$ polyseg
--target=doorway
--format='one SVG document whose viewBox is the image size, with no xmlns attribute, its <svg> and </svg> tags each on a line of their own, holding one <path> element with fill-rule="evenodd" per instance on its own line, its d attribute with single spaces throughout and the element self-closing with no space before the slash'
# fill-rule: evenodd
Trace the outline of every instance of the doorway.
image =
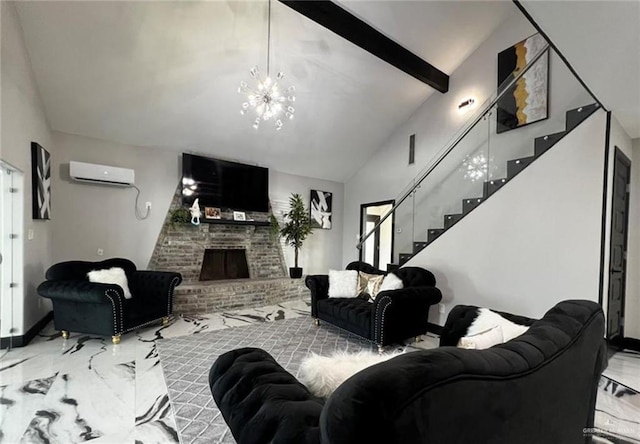
<svg viewBox="0 0 640 444">
<path fill-rule="evenodd" d="M 23 241 L 22 237 L 24 196 L 24 176 L 22 172 L 8 164 L 0 161 L 0 348 L 5 352 L 0 352 L 0 356 L 13 347 L 13 338 L 17 332 L 15 323 L 19 318 L 17 310 L 21 310 L 23 273 L 22 261 L 23 253 Z"/>
<path fill-rule="evenodd" d="M 626 283 L 627 246 L 629 209 L 629 198 L 631 167 L 631 162 L 616 146 L 614 156 L 613 191 L 611 217 L 609 286 L 607 304 L 607 339 L 614 343 L 624 338 L 624 318 Z"/>
<path fill-rule="evenodd" d="M 359 260 L 366 262 L 381 270 L 388 270 L 388 265 L 392 263 L 394 242 L 394 222 L 395 214 L 391 214 L 380 226 L 377 230 L 366 239 L 360 250 Z M 395 204 L 394 200 L 384 201 L 362 204 L 360 214 L 360 239 L 372 231 L 381 220 L 391 211 Z"/>
</svg>

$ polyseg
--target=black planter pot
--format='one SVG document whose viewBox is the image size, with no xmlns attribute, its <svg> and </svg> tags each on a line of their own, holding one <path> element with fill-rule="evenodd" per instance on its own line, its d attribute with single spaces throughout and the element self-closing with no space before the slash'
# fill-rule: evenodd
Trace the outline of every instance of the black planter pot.
<svg viewBox="0 0 640 444">
<path fill-rule="evenodd" d="M 290 277 L 294 279 L 296 278 L 300 278 L 302 277 L 303 269 L 299 267 L 290 267 L 289 270 Z"/>
</svg>

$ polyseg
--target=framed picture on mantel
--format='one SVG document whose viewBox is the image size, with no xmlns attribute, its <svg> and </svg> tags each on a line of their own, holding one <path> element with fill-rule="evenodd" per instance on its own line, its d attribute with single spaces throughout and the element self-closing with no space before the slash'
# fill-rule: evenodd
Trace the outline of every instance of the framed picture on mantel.
<svg viewBox="0 0 640 444">
<path fill-rule="evenodd" d="M 331 229 L 332 221 L 332 193 L 318 190 L 311 190 L 310 207 L 310 223 L 312 228 Z"/>
<path fill-rule="evenodd" d="M 246 215 L 244 212 L 234 211 L 233 214 L 233 219 L 236 221 L 246 221 Z"/>
</svg>

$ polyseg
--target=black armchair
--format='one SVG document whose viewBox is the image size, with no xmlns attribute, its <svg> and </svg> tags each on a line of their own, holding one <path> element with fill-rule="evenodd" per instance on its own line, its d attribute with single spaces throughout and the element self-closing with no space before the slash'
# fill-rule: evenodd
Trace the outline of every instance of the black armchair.
<svg viewBox="0 0 640 444">
<path fill-rule="evenodd" d="M 391 272 L 403 281 L 404 289 L 379 292 L 373 304 L 361 298 L 328 298 L 329 280 L 327 275 L 308 275 L 305 282 L 311 293 L 311 314 L 317 325 L 323 320 L 346 330 L 373 341 L 380 347 L 405 340 L 426 333 L 428 325 L 428 314 L 430 306 L 439 303 L 442 298 L 440 290 L 435 287 L 436 281 L 434 275 L 427 270 L 417 267 L 404 267 Z M 384 271 L 377 269 L 366 263 L 357 261 L 347 265 L 346 270 L 355 270 L 370 274 L 385 275 Z"/>
<path fill-rule="evenodd" d="M 70 261 L 54 265 L 46 271 L 46 280 L 37 289 L 39 295 L 52 300 L 55 328 L 62 331 L 62 336 L 66 339 L 71 331 L 100 335 L 111 336 L 114 343 L 119 343 L 122 334 L 150 324 L 162 319 L 163 324 L 167 324 L 173 311 L 173 300 L 174 288 L 182 282 L 180 273 L 152 271 L 138 271 L 134 263 L 126 259 L 116 258 L 98 262 Z M 88 282 L 87 273 L 93 270 L 106 269 L 114 267 L 123 268 L 133 298 L 125 299 L 123 290 L 119 285 Z"/>
</svg>

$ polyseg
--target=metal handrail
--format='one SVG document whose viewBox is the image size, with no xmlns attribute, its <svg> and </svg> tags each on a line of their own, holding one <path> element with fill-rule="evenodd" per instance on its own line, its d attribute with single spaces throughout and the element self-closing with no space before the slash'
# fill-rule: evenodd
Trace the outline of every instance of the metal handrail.
<svg viewBox="0 0 640 444">
<path fill-rule="evenodd" d="M 549 51 L 549 44 L 545 44 L 544 48 L 500 91 L 500 85 L 498 88 L 498 95 L 486 105 L 480 114 L 466 126 L 460 135 L 453 140 L 445 150 L 433 160 L 431 164 L 422 174 L 418 176 L 419 178 L 410 189 L 403 194 L 399 199 L 396 199 L 396 203 L 377 223 L 359 242 L 355 248 L 360 249 L 364 243 L 386 220 L 389 216 L 393 214 L 400 205 L 409 197 L 410 197 L 426 178 L 455 148 L 487 113 L 492 109 L 499 100 L 542 56 Z"/>
</svg>

